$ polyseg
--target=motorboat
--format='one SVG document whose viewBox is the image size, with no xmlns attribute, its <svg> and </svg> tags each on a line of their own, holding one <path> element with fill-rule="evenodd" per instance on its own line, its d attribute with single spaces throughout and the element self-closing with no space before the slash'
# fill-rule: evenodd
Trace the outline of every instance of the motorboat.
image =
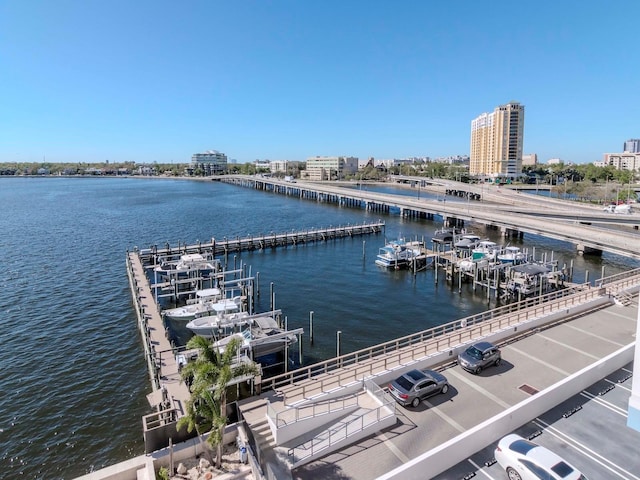
<svg viewBox="0 0 640 480">
<path fill-rule="evenodd" d="M 185 254 L 180 256 L 179 261 L 166 261 L 155 267 L 154 272 L 163 277 L 176 278 L 188 278 L 190 274 L 194 273 L 200 276 L 207 276 L 220 270 L 220 261 L 208 258 L 201 254 Z"/>
<path fill-rule="evenodd" d="M 517 293 L 524 296 L 534 294 L 545 289 L 550 271 L 546 266 L 538 264 L 527 263 L 511 267 L 509 271 L 509 277 L 507 281 L 507 290 L 512 293 Z"/>
<path fill-rule="evenodd" d="M 488 240 L 481 240 L 476 247 L 471 250 L 472 255 L 471 256 L 472 260 L 487 259 L 487 260 L 494 261 L 500 249 L 496 243 L 492 241 Z"/>
<path fill-rule="evenodd" d="M 469 256 L 471 250 L 477 247 L 481 240 L 480 236 L 473 234 L 463 234 L 454 244 L 454 248 L 458 251 L 460 256 Z"/>
<path fill-rule="evenodd" d="M 377 265 L 386 268 L 402 268 L 408 266 L 411 262 L 422 254 L 422 243 L 417 241 L 413 242 L 406 242 L 402 239 L 389 242 L 384 246 L 380 248 L 375 263 Z"/>
<path fill-rule="evenodd" d="M 503 252 L 497 255 L 497 260 L 502 263 L 506 263 L 516 265 L 523 263 L 527 261 L 527 257 L 526 253 L 522 251 L 519 247 L 515 246 L 506 246 Z"/>
<path fill-rule="evenodd" d="M 246 312 L 235 312 L 231 313 L 220 313 L 213 315 L 202 316 L 195 318 L 187 323 L 186 328 L 195 334 L 207 338 L 216 338 L 220 339 L 239 332 L 243 328 L 251 323 L 251 316 Z"/>
<path fill-rule="evenodd" d="M 452 227 L 447 227 L 437 230 L 432 238 L 432 242 L 440 244 L 452 244 L 456 242 L 460 235 L 462 235 L 465 233 L 463 229 Z"/>
<path fill-rule="evenodd" d="M 216 315 L 221 312 L 228 313 L 239 311 L 242 303 L 242 296 L 237 296 L 230 298 L 206 298 L 194 304 L 188 304 L 183 306 L 165 310 L 161 313 L 167 318 L 176 321 L 190 321 L 201 316 Z"/>
<path fill-rule="evenodd" d="M 466 273 L 472 272 L 476 269 L 484 268 L 488 266 L 490 262 L 488 258 L 482 257 L 473 258 L 472 256 L 468 256 L 459 260 L 456 264 L 458 268 L 461 272 Z"/>
<path fill-rule="evenodd" d="M 241 349 L 250 351 L 252 358 L 255 358 L 279 352 L 290 346 L 298 341 L 297 335 L 303 333 L 303 329 L 287 330 L 279 327 L 274 317 L 269 313 L 254 316 L 249 325 L 240 332 L 225 337 L 213 342 L 212 346 L 223 352 L 225 348 L 233 338 L 238 338 L 241 342 Z"/>
</svg>

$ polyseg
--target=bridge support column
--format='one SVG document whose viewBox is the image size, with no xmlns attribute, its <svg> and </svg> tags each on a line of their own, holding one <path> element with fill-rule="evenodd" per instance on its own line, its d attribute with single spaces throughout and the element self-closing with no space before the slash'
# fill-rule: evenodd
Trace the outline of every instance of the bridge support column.
<svg viewBox="0 0 640 480">
<path fill-rule="evenodd" d="M 635 430 L 640 431 L 640 376 L 636 371 L 632 381 L 632 390 L 629 402 L 627 425 Z M 636 342 L 634 358 L 634 371 L 640 364 L 640 342 Z M 638 312 L 636 331 L 636 339 L 640 334 L 640 308 Z"/>
<path fill-rule="evenodd" d="M 585 246 L 584 244 L 577 244 L 577 253 L 580 255 L 588 255 L 601 256 L 603 251 L 592 247 Z"/>
<path fill-rule="evenodd" d="M 505 227 L 501 227 L 500 230 L 503 237 L 512 238 L 517 238 L 519 234 L 518 230 Z"/>
</svg>

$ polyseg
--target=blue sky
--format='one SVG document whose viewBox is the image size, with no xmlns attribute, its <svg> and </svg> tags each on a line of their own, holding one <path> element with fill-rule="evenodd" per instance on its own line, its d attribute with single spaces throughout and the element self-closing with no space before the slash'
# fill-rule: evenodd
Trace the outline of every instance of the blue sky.
<svg viewBox="0 0 640 480">
<path fill-rule="evenodd" d="M 525 105 L 525 153 L 537 153 L 541 162 L 553 158 L 580 163 L 602 160 L 602 153 L 621 151 L 625 139 L 640 138 L 640 83 L 637 34 L 640 5 L 636 0 L 606 2 L 428 1 L 244 1 L 0 0 L 0 162 L 18 161 L 89 162 L 189 162 L 192 154 L 215 148 L 241 163 L 258 159 L 302 160 L 314 155 L 346 155 L 381 158 L 469 154 L 470 120 L 514 99 Z"/>
</svg>

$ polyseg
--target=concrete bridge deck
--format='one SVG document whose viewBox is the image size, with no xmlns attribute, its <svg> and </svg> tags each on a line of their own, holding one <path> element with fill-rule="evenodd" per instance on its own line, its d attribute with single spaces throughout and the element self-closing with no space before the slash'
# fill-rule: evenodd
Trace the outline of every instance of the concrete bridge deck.
<svg viewBox="0 0 640 480">
<path fill-rule="evenodd" d="M 472 202 L 436 201 L 410 196 L 378 193 L 341 186 L 331 182 L 300 182 L 293 184 L 275 179 L 247 176 L 234 175 L 220 177 L 219 181 L 273 191 L 279 193 L 360 208 L 387 211 L 391 208 L 398 208 L 402 215 L 413 215 L 429 217 L 437 215 L 449 222 L 476 222 L 509 231 L 535 234 L 577 244 L 579 253 L 588 249 L 608 252 L 639 259 L 640 253 L 637 246 L 640 241 L 640 212 L 629 215 L 618 215 L 608 214 L 590 205 L 515 193 L 506 189 L 492 191 L 492 201 Z M 632 227 L 627 230 L 613 230 L 593 226 L 600 222 L 605 224 L 614 222 Z M 539 218 L 540 211 L 553 217 Z M 483 188 L 476 185 L 467 188 Z"/>
</svg>

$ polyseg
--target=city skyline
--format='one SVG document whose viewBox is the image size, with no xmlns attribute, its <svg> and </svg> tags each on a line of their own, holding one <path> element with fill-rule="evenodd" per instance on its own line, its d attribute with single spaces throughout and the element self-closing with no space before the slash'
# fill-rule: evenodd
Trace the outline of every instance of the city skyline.
<svg viewBox="0 0 640 480">
<path fill-rule="evenodd" d="M 635 43 L 632 28 L 617 28 L 640 12 L 640 5 L 630 2 L 608 5 L 588 1 L 579 8 L 545 1 L 523 5 L 499 1 L 488 6 L 471 2 L 454 11 L 443 4 L 411 2 L 397 6 L 381 2 L 246 2 L 235 4 L 195 1 L 180 6 L 164 1 L 91 3 L 71 0 L 61 3 L 8 1 L 0 4 L 0 70 L 3 75 L 0 162 L 135 162 L 188 163 L 194 153 L 217 150 L 240 163 L 262 159 L 303 161 L 312 156 L 352 156 L 360 158 L 444 157 L 470 154 L 470 123 L 478 114 L 513 101 L 527 106 L 523 153 L 536 153 L 541 164 L 554 157 L 574 164 L 601 161 L 605 153 L 617 152 L 625 140 L 638 137 L 637 125 L 639 80 L 629 56 Z"/>
</svg>

